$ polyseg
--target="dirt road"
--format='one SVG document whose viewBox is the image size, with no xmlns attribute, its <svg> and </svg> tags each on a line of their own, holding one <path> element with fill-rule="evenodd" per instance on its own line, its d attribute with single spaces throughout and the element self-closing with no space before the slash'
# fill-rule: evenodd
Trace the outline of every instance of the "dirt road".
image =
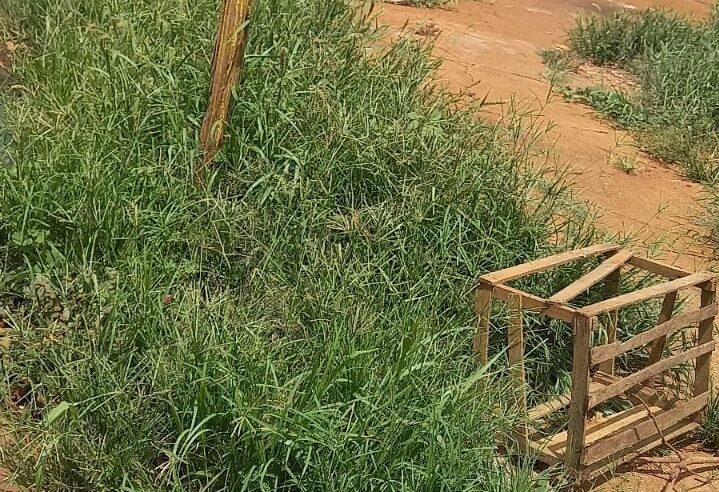
<svg viewBox="0 0 719 492">
<path fill-rule="evenodd" d="M 709 230 L 702 224 L 704 188 L 683 178 L 676 170 L 640 152 L 629 134 L 614 127 L 585 106 L 566 102 L 559 97 L 549 97 L 551 88 L 538 50 L 565 44 L 565 34 L 579 15 L 625 8 L 669 7 L 694 16 L 706 16 L 712 0 L 626 0 L 622 2 L 607 0 L 460 0 L 443 9 L 429 9 L 392 5 L 382 5 L 379 21 L 388 26 L 392 37 L 436 38 L 434 54 L 443 60 L 438 80 L 452 90 L 465 91 L 496 105 L 489 107 L 490 115 L 497 117 L 513 103 L 537 113 L 540 123 L 552 126 L 544 143 L 555 152 L 557 169 L 567 166 L 576 198 L 592 204 L 601 214 L 599 225 L 618 234 L 633 236 L 648 249 L 658 243 L 660 257 L 692 270 L 717 266 L 715 250 L 708 240 Z M 659 491 L 665 482 L 649 474 L 626 468 L 598 489 L 605 491 Z M 682 479 L 677 490 L 719 490 L 719 480 L 708 486 L 690 476 Z M 616 165 L 618 155 L 636 164 L 636 171 L 630 174 Z M 692 444 L 684 450 L 697 456 L 703 454 L 699 445 Z M 711 477 L 716 471 L 702 471 L 702 477 Z"/>
<path fill-rule="evenodd" d="M 715 260 L 713 247 L 707 243 L 708 229 L 702 225 L 704 191 L 702 186 L 684 179 L 673 169 L 637 151 L 631 136 L 597 117 L 590 108 L 569 103 L 556 96 L 547 101 L 551 89 L 538 50 L 565 43 L 566 32 L 579 14 L 630 7 L 667 6 L 677 8 L 692 15 L 706 15 L 711 1 L 663 1 L 629 0 L 625 2 L 577 0 L 517 0 L 513 1 L 473 0 L 451 3 L 447 9 L 427 9 L 388 5 L 383 6 L 379 21 L 392 27 L 394 35 L 422 36 L 414 33 L 437 34 L 435 54 L 444 60 L 439 76 L 440 81 L 453 90 L 469 89 L 479 97 L 488 96 L 488 102 L 504 104 L 491 108 L 507 108 L 512 99 L 540 114 L 545 123 L 554 126 L 548 137 L 556 146 L 557 166 L 568 165 L 577 198 L 595 205 L 601 214 L 600 225 L 614 232 L 633 236 L 647 245 L 660 243 L 662 258 L 691 269 L 705 268 Z M 616 164 L 620 156 L 636 164 L 636 170 L 629 175 Z"/>
</svg>

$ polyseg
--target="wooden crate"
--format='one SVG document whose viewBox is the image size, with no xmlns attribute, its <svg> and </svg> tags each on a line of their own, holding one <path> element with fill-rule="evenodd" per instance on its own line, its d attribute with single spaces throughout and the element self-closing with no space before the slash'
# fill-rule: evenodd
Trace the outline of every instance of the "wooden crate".
<svg viewBox="0 0 719 492">
<path fill-rule="evenodd" d="M 662 444 L 662 434 L 667 441 L 694 430 L 702 421 L 709 397 L 709 374 L 711 357 L 714 349 L 713 328 L 718 309 L 716 298 L 716 274 L 708 272 L 693 273 L 655 261 L 639 257 L 617 245 L 603 244 L 552 256 L 481 276 L 475 294 L 477 328 L 473 344 L 474 351 L 480 363 L 488 363 L 489 324 L 493 299 L 504 301 L 509 304 L 508 359 L 520 406 L 528 413 L 527 425 L 519 429 L 515 437 L 520 451 L 536 454 L 539 460 L 549 465 L 562 464 L 578 483 L 598 476 L 627 461 Z M 567 323 L 572 327 L 573 339 L 572 389 L 570 393 L 527 410 L 524 369 L 523 310 L 532 311 Z M 543 298 L 509 286 L 508 282 L 578 260 L 598 256 L 602 261 L 597 267 L 551 297 Z M 654 298 L 663 298 L 662 309 L 656 326 L 624 341 L 617 341 L 618 310 Z M 649 387 L 658 375 L 678 365 L 695 360 L 693 388 L 686 388 L 686 397 L 669 399 L 660 390 Z M 618 296 L 621 270 L 629 267 L 637 268 L 665 278 L 665 282 Z M 623 377 L 614 375 L 615 358 L 627 352 L 646 346 L 650 353 L 647 367 Z M 547 438 L 540 438 L 532 423 L 569 407 L 567 430 Z M 697 324 L 696 345 L 664 358 L 667 336 L 679 330 Z M 589 420 L 592 410 L 613 398 L 628 398 L 635 406 L 600 421 Z M 701 290 L 701 308 L 673 316 L 678 291 L 692 288 Z M 574 299 L 603 280 L 605 300 L 582 308 L 571 305 Z M 593 332 L 600 327 L 600 315 L 605 319 L 606 343 L 593 347 Z"/>
</svg>

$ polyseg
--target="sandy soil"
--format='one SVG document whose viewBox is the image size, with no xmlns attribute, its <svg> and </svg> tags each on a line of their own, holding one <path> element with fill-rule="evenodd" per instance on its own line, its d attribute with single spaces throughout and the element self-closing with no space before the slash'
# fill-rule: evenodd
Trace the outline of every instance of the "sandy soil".
<svg viewBox="0 0 719 492">
<path fill-rule="evenodd" d="M 462 91 L 476 98 L 488 97 L 490 117 L 498 117 L 514 103 L 537 114 L 540 123 L 552 126 L 545 144 L 555 152 L 557 170 L 565 167 L 569 170 L 576 198 L 593 205 L 600 213 L 599 225 L 618 234 L 635 237 L 647 250 L 659 243 L 659 257 L 692 270 L 717 267 L 714 248 L 708 241 L 709 230 L 701 223 L 706 196 L 703 186 L 684 179 L 676 170 L 639 151 L 630 135 L 597 116 L 590 108 L 550 96 L 551 89 L 538 50 L 565 44 L 565 33 L 579 15 L 622 8 L 669 7 L 693 16 L 705 16 L 709 10 L 712 0 L 626 0 L 622 2 L 609 0 L 460 0 L 443 9 L 429 9 L 385 4 L 380 7 L 379 22 L 388 26 L 390 37 L 407 36 L 435 41 L 435 55 L 443 60 L 438 81 L 455 91 Z M 614 478 L 595 489 L 606 491 L 659 491 L 664 484 L 663 480 L 629 466 L 619 471 Z M 682 480 L 677 490 L 719 490 L 719 480 L 709 487 L 690 476 Z M 617 165 L 618 159 L 628 159 L 636 165 L 636 170 L 630 174 Z M 683 450 L 699 457 L 703 452 L 696 443 L 687 443 Z M 719 476 L 716 470 L 703 470 L 702 477 Z M 611 83 L 616 74 L 605 74 Z M 583 75 L 594 76 L 589 68 Z"/>
</svg>

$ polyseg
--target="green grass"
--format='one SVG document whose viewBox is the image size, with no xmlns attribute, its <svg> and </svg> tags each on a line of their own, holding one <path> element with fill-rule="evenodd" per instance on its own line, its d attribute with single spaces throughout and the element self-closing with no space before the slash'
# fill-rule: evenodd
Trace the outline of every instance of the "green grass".
<svg viewBox="0 0 719 492">
<path fill-rule="evenodd" d="M 680 165 L 689 178 L 708 183 L 716 183 L 719 176 L 719 143 L 717 131 L 719 127 L 719 97 L 715 89 L 719 84 L 719 10 L 715 8 L 711 18 L 702 22 L 692 21 L 673 13 L 651 10 L 639 13 L 618 12 L 609 16 L 598 16 L 581 19 L 569 34 L 570 46 L 575 53 L 599 65 L 618 65 L 637 75 L 641 94 L 635 98 L 606 90 L 588 89 L 593 94 L 585 94 L 583 99 L 623 126 L 635 130 L 639 141 L 647 150 L 662 159 Z"/>
<path fill-rule="evenodd" d="M 700 435 L 705 445 L 712 449 L 719 450 L 719 397 L 714 393 L 710 399 L 705 422 L 702 425 L 699 430 Z"/>
<path fill-rule="evenodd" d="M 13 346 L 0 359 L 3 423 L 15 440 L 0 451 L 0 459 L 19 482 L 43 490 L 544 490 L 544 481 L 498 459 L 493 440 L 520 422 L 503 371 L 501 348 L 505 346 L 501 311 L 493 328 L 492 350 L 500 359 L 490 368 L 477 368 L 470 351 L 473 330 L 472 289 L 477 274 L 592 241 L 595 231 L 564 208 L 562 182 L 546 182 L 526 145 L 527 131 L 485 125 L 473 110 L 456 112 L 457 100 L 426 83 L 436 65 L 428 61 L 428 48 L 405 42 L 380 50 L 367 18 L 342 0 L 269 0 L 256 3 L 242 85 L 238 87 L 226 146 L 204 192 L 192 185 L 192 165 L 197 159 L 197 136 L 205 102 L 216 11 L 215 1 L 12 0 L 4 3 L 19 50 L 15 71 L 26 89 L 22 98 L 5 97 L 12 136 L 12 166 L 0 166 L 0 317 L 12 328 Z M 567 326 L 527 317 L 528 374 L 534 402 L 568 389 L 571 339 Z M 521 285 L 541 294 L 556 291 L 590 265 L 569 265 Z"/>
</svg>

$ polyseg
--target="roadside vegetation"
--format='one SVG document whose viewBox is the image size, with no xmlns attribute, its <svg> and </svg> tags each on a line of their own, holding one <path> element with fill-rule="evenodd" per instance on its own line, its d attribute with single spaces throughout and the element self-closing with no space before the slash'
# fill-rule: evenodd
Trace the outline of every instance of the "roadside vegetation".
<svg viewBox="0 0 719 492">
<path fill-rule="evenodd" d="M 638 93 L 616 91 L 604 88 L 587 87 L 570 90 L 568 95 L 588 103 L 623 127 L 634 130 L 640 144 L 657 157 L 680 166 L 688 177 L 709 184 L 716 183 L 719 176 L 719 112 L 719 100 L 715 89 L 719 84 L 719 10 L 715 8 L 711 18 L 701 22 L 687 19 L 675 13 L 657 10 L 650 10 L 638 13 L 622 11 L 606 16 L 596 16 L 580 19 L 569 35 L 570 53 L 547 52 L 545 59 L 553 66 L 563 68 L 571 65 L 571 56 L 577 56 L 598 65 L 621 67 L 636 76 Z"/>
<path fill-rule="evenodd" d="M 3 425 L 13 437 L 0 456 L 17 481 L 44 490 L 367 490 L 542 490 L 544 482 L 496 457 L 494 436 L 510 432 L 520 419 L 499 368 L 477 368 L 470 351 L 473 326 L 471 291 L 477 274 L 592 241 L 594 231 L 564 212 L 561 183 L 547 183 L 538 168 L 528 166 L 527 132 L 484 125 L 471 110 L 457 112 L 454 98 L 426 84 L 433 70 L 426 48 L 403 42 L 381 50 L 366 14 L 339 0 L 268 0 L 257 3 L 243 79 L 231 118 L 227 144 L 204 191 L 191 184 L 216 17 L 215 1 L 9 0 L 3 4 L 17 48 L 14 70 L 22 85 L 22 96 L 4 96 L 12 138 L 9 163 L 0 166 L 0 319 L 13 340 L 0 359 Z M 529 375 L 538 398 L 567 390 L 570 340 L 565 327 L 529 320 Z M 541 294 L 565 285 L 581 266 L 569 266 L 524 285 Z M 493 352 L 504 345 L 502 330 L 496 329 Z"/>
</svg>

